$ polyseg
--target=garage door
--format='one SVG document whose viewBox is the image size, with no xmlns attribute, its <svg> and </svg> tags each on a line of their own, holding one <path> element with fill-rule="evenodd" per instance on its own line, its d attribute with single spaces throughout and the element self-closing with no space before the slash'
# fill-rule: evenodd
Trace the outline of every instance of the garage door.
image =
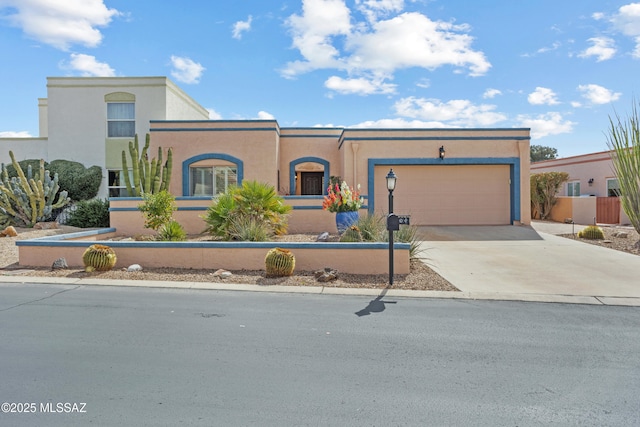
<svg viewBox="0 0 640 427">
<path fill-rule="evenodd" d="M 394 213 L 411 215 L 411 223 L 417 225 L 503 225 L 511 223 L 510 200 L 510 165 L 418 165 L 416 166 L 391 166 L 398 177 L 397 185 L 394 194 Z M 386 189 L 385 178 L 389 170 L 390 166 L 376 166 L 375 171 L 375 211 L 387 213 L 388 209 L 388 193 Z"/>
</svg>

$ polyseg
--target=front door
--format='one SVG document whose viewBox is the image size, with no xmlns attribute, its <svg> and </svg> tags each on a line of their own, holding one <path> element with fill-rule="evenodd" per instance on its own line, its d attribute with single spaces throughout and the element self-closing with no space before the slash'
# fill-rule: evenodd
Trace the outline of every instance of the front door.
<svg viewBox="0 0 640 427">
<path fill-rule="evenodd" d="M 301 195 L 323 195 L 323 184 L 324 172 L 301 172 Z"/>
</svg>

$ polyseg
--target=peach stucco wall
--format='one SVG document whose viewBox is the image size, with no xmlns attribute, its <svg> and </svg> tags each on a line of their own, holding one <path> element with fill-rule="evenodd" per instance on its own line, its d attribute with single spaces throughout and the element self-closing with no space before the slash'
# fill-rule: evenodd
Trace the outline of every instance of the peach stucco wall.
<svg viewBox="0 0 640 427">
<path fill-rule="evenodd" d="M 150 153 L 156 153 L 158 145 L 165 150 L 171 147 L 173 152 L 172 178 L 170 188 L 170 192 L 175 195 L 184 196 L 189 195 L 183 193 L 183 167 L 186 160 L 197 156 L 221 154 L 242 160 L 244 180 L 255 180 L 277 186 L 278 154 L 278 127 L 276 121 L 163 121 L 161 122 L 151 122 L 151 136 Z"/>
<path fill-rule="evenodd" d="M 192 269 L 264 270 L 264 261 L 267 251 L 276 244 L 237 242 L 201 242 L 196 244 L 187 242 L 123 242 L 104 240 L 95 240 L 111 247 L 116 251 L 117 261 L 115 268 L 124 268 L 133 264 L 139 264 L 145 268 L 157 268 L 162 267 Z M 296 256 L 296 271 L 313 271 L 329 267 L 344 273 L 359 274 L 388 274 L 388 249 L 385 243 L 280 243 L 276 245 L 291 250 Z M 70 267 L 83 267 L 82 256 L 87 247 L 94 242 L 72 240 L 68 242 L 55 239 L 39 241 L 22 241 L 18 243 L 20 266 L 49 267 L 56 258 L 64 257 Z M 394 253 L 394 270 L 396 274 L 408 274 L 410 270 L 409 244 L 397 244 Z"/>
</svg>

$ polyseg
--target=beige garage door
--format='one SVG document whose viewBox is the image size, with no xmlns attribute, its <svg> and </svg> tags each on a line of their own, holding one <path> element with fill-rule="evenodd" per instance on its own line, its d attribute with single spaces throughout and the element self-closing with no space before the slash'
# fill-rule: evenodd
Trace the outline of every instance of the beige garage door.
<svg viewBox="0 0 640 427">
<path fill-rule="evenodd" d="M 416 166 L 391 166 L 398 177 L 397 186 L 394 192 L 394 213 L 411 215 L 411 224 L 418 225 L 499 225 L 510 224 L 510 170 L 508 165 L 460 165 L 450 166 L 428 165 Z M 388 212 L 388 195 L 385 178 L 391 167 L 378 165 L 375 169 L 375 208 L 377 212 Z"/>
</svg>

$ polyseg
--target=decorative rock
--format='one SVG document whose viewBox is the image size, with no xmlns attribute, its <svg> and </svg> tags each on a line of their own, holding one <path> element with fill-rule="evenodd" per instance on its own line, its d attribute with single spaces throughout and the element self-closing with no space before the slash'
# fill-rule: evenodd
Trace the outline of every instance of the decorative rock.
<svg viewBox="0 0 640 427">
<path fill-rule="evenodd" d="M 614 243 L 610 240 L 603 240 L 602 243 L 605 244 L 611 244 Z"/>
<path fill-rule="evenodd" d="M 54 270 L 67 269 L 68 267 L 68 265 L 66 259 L 63 257 L 56 259 L 53 263 L 51 269 Z"/>
<path fill-rule="evenodd" d="M 213 273 L 214 278 L 215 277 L 226 278 L 231 276 L 232 274 L 232 273 L 226 270 L 222 269 L 218 269 L 217 271 Z"/>
<path fill-rule="evenodd" d="M 12 237 L 16 237 L 18 234 L 14 227 L 12 226 L 8 226 L 1 232 L 0 233 L 0 237 L 7 237 L 5 236 Z"/>
<path fill-rule="evenodd" d="M 50 229 L 58 229 L 60 225 L 56 222 L 51 221 L 53 222 L 38 222 L 34 224 L 33 229 L 45 230 Z"/>
<path fill-rule="evenodd" d="M 623 231 L 619 231 L 615 233 L 614 232 L 613 236 L 619 238 L 628 238 L 628 233 Z"/>
<path fill-rule="evenodd" d="M 318 282 L 327 282 L 335 280 L 338 278 L 338 271 L 330 268 L 325 268 L 322 270 L 318 270 L 314 272 L 314 276 Z"/>
<path fill-rule="evenodd" d="M 141 271 L 144 269 L 138 264 L 134 264 L 127 267 L 126 271 L 131 272 L 136 272 Z"/>
<path fill-rule="evenodd" d="M 327 242 L 329 238 L 329 234 L 328 232 L 324 232 L 317 236 L 317 238 L 316 241 L 321 242 Z"/>
</svg>

